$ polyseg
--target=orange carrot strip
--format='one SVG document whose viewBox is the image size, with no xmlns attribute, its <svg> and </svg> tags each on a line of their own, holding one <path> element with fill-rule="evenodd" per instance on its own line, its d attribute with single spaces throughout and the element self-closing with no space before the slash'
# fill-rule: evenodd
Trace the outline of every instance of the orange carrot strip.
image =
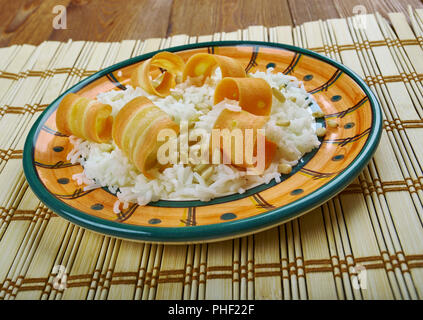
<svg viewBox="0 0 423 320">
<path fill-rule="evenodd" d="M 147 92 L 161 97 L 165 97 L 170 93 L 170 89 L 176 86 L 177 79 L 181 77 L 185 64 L 181 57 L 172 53 L 164 51 L 157 54 L 145 61 L 133 71 L 131 79 L 133 86 L 142 88 Z M 161 81 L 158 86 L 154 86 L 151 78 L 152 74 L 151 66 L 152 67 L 160 68 L 165 70 Z"/>
<path fill-rule="evenodd" d="M 81 97 L 78 95 L 73 93 L 69 93 L 62 99 L 56 112 L 56 125 L 58 130 L 62 133 L 69 135 L 73 134 L 72 133 L 69 127 L 69 123 L 68 121 L 70 116 L 70 112 L 73 106 Z"/>
<path fill-rule="evenodd" d="M 83 139 L 99 143 L 108 142 L 111 138 L 113 117 L 111 117 L 112 107 L 108 105 L 83 97 L 73 93 L 70 93 L 62 99 L 56 112 L 56 126 L 60 132 L 70 135 L 74 135 Z"/>
<path fill-rule="evenodd" d="M 270 165 L 276 153 L 277 149 L 277 144 L 270 140 L 266 138 L 265 139 L 265 147 L 264 145 L 265 151 L 265 169 L 267 169 Z M 256 151 L 256 146 L 254 148 Z"/>
<path fill-rule="evenodd" d="M 134 148 L 132 158 L 135 165 L 147 178 L 151 179 L 155 178 L 151 170 L 158 165 L 157 157 L 157 153 L 159 148 L 164 142 L 158 142 L 157 138 L 161 130 L 166 129 L 172 129 L 177 135 L 179 132 L 179 126 L 165 113 L 160 116 L 156 117 L 154 121 L 145 131 L 142 139 L 138 139 L 137 143 Z"/>
<path fill-rule="evenodd" d="M 265 116 L 270 114 L 272 102 L 272 91 L 270 86 L 264 79 L 258 78 L 236 78 L 228 77 L 223 79 L 217 84 L 214 95 L 214 105 L 225 99 L 237 100 L 242 109 L 256 115 Z"/>
<path fill-rule="evenodd" d="M 111 106 L 102 104 L 103 103 L 94 102 L 86 112 L 85 117 L 85 123 L 84 123 L 86 135 L 88 140 L 100 142 L 108 142 L 111 138 L 112 126 L 114 117 L 110 116 L 112 110 Z"/>
<path fill-rule="evenodd" d="M 91 103 L 90 99 L 84 97 L 79 98 L 72 107 L 70 114 L 70 116 L 68 119 L 69 124 L 69 128 L 71 129 L 73 135 L 86 139 L 87 139 L 85 129 L 84 123 L 85 119 L 85 112 L 88 108 L 88 105 Z"/>
<path fill-rule="evenodd" d="M 243 110 L 239 111 L 233 111 L 228 109 L 224 109 L 220 114 L 217 119 L 214 125 L 214 129 L 220 129 L 227 128 L 229 129 L 238 128 L 242 130 L 249 129 L 254 129 L 254 130 L 262 128 L 265 124 L 269 118 L 268 116 L 258 116 Z"/>
<path fill-rule="evenodd" d="M 141 172 L 149 179 L 155 178 L 152 170 L 157 164 L 157 151 L 163 142 L 157 142 L 157 137 L 162 129 L 172 129 L 177 135 L 179 131 L 179 127 L 166 113 L 156 106 L 146 97 L 137 97 L 129 102 L 119 111 L 113 124 L 113 138 L 116 144 L 136 167 Z"/>
<path fill-rule="evenodd" d="M 234 129 L 241 129 L 243 136 L 243 147 L 242 152 L 245 153 L 246 145 L 246 129 L 252 129 L 253 133 L 251 137 L 253 139 L 252 143 L 253 149 L 253 156 L 257 156 L 257 137 L 258 135 L 257 130 L 263 128 L 268 119 L 268 116 L 258 116 L 243 110 L 241 112 L 224 109 L 220 114 L 214 125 L 214 129 L 227 129 L 230 131 Z M 267 168 L 271 163 L 276 151 L 277 145 L 273 142 L 266 138 L 265 139 L 265 168 Z M 236 138 L 231 138 L 231 163 L 237 166 L 245 168 L 251 167 L 253 165 L 246 162 L 246 154 L 242 154 L 243 163 L 236 163 L 236 152 L 237 152 L 235 144 Z M 220 147 L 222 152 L 228 154 L 228 150 L 224 150 L 225 147 L 221 140 Z"/>
<path fill-rule="evenodd" d="M 201 78 L 198 84 L 203 85 L 206 78 L 211 76 L 214 71 L 217 67 L 220 67 L 222 74 L 222 78 L 229 77 L 246 77 L 246 73 L 244 69 L 240 63 L 236 60 L 232 58 L 224 56 L 205 53 L 199 53 L 190 57 L 188 60 L 183 73 L 183 81 L 185 81 L 188 77 L 193 78 Z"/>
<path fill-rule="evenodd" d="M 134 118 L 141 108 L 151 106 L 155 106 L 150 100 L 145 97 L 141 96 L 133 99 L 127 103 L 125 105 L 118 113 L 115 118 L 113 125 L 112 133 L 113 139 L 117 146 L 122 149 L 123 142 L 122 141 L 125 133 L 125 129 L 129 129 L 129 121 Z"/>
</svg>

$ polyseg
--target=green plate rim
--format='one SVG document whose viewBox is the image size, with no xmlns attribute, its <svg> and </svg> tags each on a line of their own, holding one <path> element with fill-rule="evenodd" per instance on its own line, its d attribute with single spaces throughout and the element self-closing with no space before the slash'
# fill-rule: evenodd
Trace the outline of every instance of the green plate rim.
<svg viewBox="0 0 423 320">
<path fill-rule="evenodd" d="M 96 232 L 116 237 L 142 241 L 168 243 L 201 242 L 235 237 L 280 224 L 304 213 L 322 204 L 337 194 L 356 178 L 372 157 L 380 141 L 382 130 L 382 112 L 377 98 L 365 82 L 354 72 L 347 67 L 332 59 L 310 50 L 290 45 L 270 42 L 254 41 L 212 41 L 178 46 L 152 52 L 128 59 L 108 67 L 88 77 L 67 90 L 50 104 L 39 117 L 33 125 L 26 139 L 23 154 L 23 164 L 24 172 L 30 187 L 39 199 L 49 208 L 60 216 L 73 223 Z M 310 56 L 323 61 L 341 70 L 355 81 L 361 88 L 369 99 L 372 110 L 372 125 L 367 141 L 353 162 L 326 184 L 313 192 L 286 205 L 251 217 L 207 225 L 178 227 L 140 226 L 112 221 L 93 216 L 70 206 L 59 200 L 46 189 L 40 180 L 34 166 L 34 146 L 40 130 L 46 119 L 55 109 L 63 97 L 68 93 L 77 91 L 99 78 L 109 73 L 127 66 L 149 58 L 161 51 L 168 51 L 173 52 L 213 46 L 257 46 L 283 49 Z"/>
</svg>

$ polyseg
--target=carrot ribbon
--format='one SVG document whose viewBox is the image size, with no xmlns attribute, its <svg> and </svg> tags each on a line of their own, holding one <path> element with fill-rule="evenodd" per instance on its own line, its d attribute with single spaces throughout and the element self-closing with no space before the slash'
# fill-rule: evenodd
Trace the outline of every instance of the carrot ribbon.
<svg viewBox="0 0 423 320">
<path fill-rule="evenodd" d="M 174 131 L 176 135 L 179 133 L 179 127 L 167 114 L 145 97 L 141 96 L 134 99 L 129 102 L 120 110 L 115 119 L 112 132 L 113 138 L 116 144 L 124 153 L 128 158 L 147 178 L 154 179 L 154 173 L 152 169 L 157 166 L 157 152 L 161 144 L 157 138 L 161 130 L 170 129 Z"/>
<path fill-rule="evenodd" d="M 237 100 L 242 109 L 255 115 L 264 116 L 270 115 L 272 103 L 272 90 L 269 84 L 264 79 L 258 78 L 238 78 L 228 77 L 223 79 L 217 84 L 214 95 L 214 104 L 218 103 L 226 98 L 232 100 Z"/>
<path fill-rule="evenodd" d="M 111 105 L 104 104 L 97 101 L 86 98 L 73 93 L 70 93 L 62 99 L 56 112 L 56 125 L 59 131 L 68 135 L 74 135 L 83 139 L 99 143 L 108 142 L 111 138 L 111 131 L 113 120 L 111 115 L 112 109 Z"/>
<path fill-rule="evenodd" d="M 224 157 L 229 158 L 231 163 L 239 167 L 248 168 L 260 166 L 257 162 L 258 156 L 264 156 L 262 169 L 266 169 L 271 163 L 277 148 L 276 144 L 263 136 L 264 140 L 264 154 L 258 154 L 257 151 L 258 140 L 260 136 L 265 134 L 259 132 L 268 120 L 268 116 L 257 116 L 243 110 L 239 111 L 233 111 L 225 108 L 220 114 L 214 125 L 214 129 L 220 129 L 219 133 L 222 138 L 218 143 Z M 212 150 L 214 150 L 216 141 L 214 136 L 212 136 Z M 228 130 L 226 137 L 222 131 L 226 129 Z M 256 162 L 251 158 L 256 156 Z M 225 139 L 229 139 L 225 144 Z"/>
<path fill-rule="evenodd" d="M 217 67 L 220 67 L 222 74 L 222 78 L 229 77 L 246 77 L 246 73 L 244 69 L 240 63 L 236 60 L 232 58 L 224 56 L 205 53 L 199 53 L 191 56 L 188 60 L 186 64 L 185 68 L 183 72 L 183 81 L 187 80 L 188 76 L 192 79 L 196 79 L 195 84 L 199 86 L 203 85 L 207 77 L 210 77 Z"/>
<path fill-rule="evenodd" d="M 177 81 L 181 78 L 185 63 L 181 57 L 175 54 L 164 51 L 155 55 L 151 58 L 145 61 L 133 71 L 131 79 L 133 86 L 140 87 L 150 94 L 156 95 L 162 97 L 164 97 L 170 94 L 170 89 L 175 87 Z M 159 82 L 156 86 L 153 82 Z M 151 68 L 155 66 L 155 69 Z"/>
</svg>

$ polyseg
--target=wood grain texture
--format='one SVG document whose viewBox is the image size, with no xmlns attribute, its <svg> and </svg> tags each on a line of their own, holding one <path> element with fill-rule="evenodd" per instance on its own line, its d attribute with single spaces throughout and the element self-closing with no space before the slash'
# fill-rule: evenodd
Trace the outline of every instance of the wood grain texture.
<svg viewBox="0 0 423 320">
<path fill-rule="evenodd" d="M 378 11 L 384 16 L 393 11 L 406 12 L 408 5 L 418 8 L 423 8 L 421 0 L 388 0 L 384 1 L 358 0 L 267 0 L 260 1 L 248 0 L 14 0 L 0 0 L 0 47 L 26 43 L 37 45 L 46 40 L 66 41 L 70 39 L 77 40 L 108 41 L 120 41 L 126 39 L 143 39 L 155 37 L 164 37 L 177 34 L 202 35 L 218 32 L 229 32 L 255 25 L 270 27 L 284 25 L 298 25 L 308 21 L 349 16 L 354 15 L 354 6 L 363 5 L 367 13 Z M 52 10 L 57 4 L 66 7 L 67 19 L 67 29 L 54 29 L 52 23 L 56 15 Z"/>
<path fill-rule="evenodd" d="M 25 43 L 37 45 L 48 39 L 53 29 L 52 24 L 55 15 L 52 11 L 56 5 L 62 5 L 66 7 L 70 2 L 70 0 L 28 0 L 14 1 L 2 0 L 0 3 L 0 22 L 0 46 L 8 46 L 14 44 L 21 44 Z"/>
<path fill-rule="evenodd" d="M 310 1 L 306 0 L 289 0 L 289 6 L 292 17 L 293 23 L 295 25 L 299 25 L 305 22 L 317 20 L 321 19 L 338 18 L 339 16 L 334 5 L 334 0 L 314 0 Z"/>
<path fill-rule="evenodd" d="M 113 0 L 83 1 L 72 1 L 67 10 L 67 19 L 68 29 L 64 30 L 53 30 L 48 40 L 56 40 L 65 41 L 70 38 L 77 40 L 108 41 L 119 41 L 125 39 L 142 39 L 156 37 L 165 37 L 168 27 L 168 23 L 172 0 Z"/>
<path fill-rule="evenodd" d="M 368 13 L 372 13 L 377 11 L 386 17 L 388 12 L 402 12 L 407 13 L 407 6 L 410 5 L 415 8 L 423 7 L 422 0 L 386 0 L 382 1 L 362 0 L 358 0 L 338 1 L 334 0 L 334 6 L 340 17 L 345 17 L 353 15 L 355 12 L 353 11 L 354 7 L 362 5 Z M 359 11 L 359 8 L 355 9 Z"/>
<path fill-rule="evenodd" d="M 257 1 L 245 0 L 174 0 L 173 2 L 168 33 L 172 35 L 183 33 L 194 35 L 212 34 L 216 32 L 229 32 L 245 28 L 251 25 L 261 25 L 269 27 L 279 25 L 291 25 L 292 21 L 287 0 L 278 1 L 270 0 Z"/>
</svg>

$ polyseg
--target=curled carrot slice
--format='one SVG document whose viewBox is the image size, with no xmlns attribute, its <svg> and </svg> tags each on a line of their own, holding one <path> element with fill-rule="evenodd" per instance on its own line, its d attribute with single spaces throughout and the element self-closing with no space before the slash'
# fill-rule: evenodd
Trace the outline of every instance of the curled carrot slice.
<svg viewBox="0 0 423 320">
<path fill-rule="evenodd" d="M 154 174 L 153 169 L 158 164 L 157 159 L 157 152 L 161 144 L 157 138 L 161 130 L 168 129 L 173 130 L 177 135 L 179 132 L 179 127 L 166 113 L 156 106 L 146 97 L 141 96 L 134 99 L 127 103 L 118 113 L 113 124 L 113 139 L 116 144 L 136 167 L 141 172 L 149 179 L 154 179 Z"/>
<path fill-rule="evenodd" d="M 256 115 L 265 116 L 270 114 L 272 103 L 272 90 L 269 84 L 264 79 L 258 78 L 235 78 L 229 77 L 223 79 L 217 84 L 214 95 L 214 105 L 225 99 L 237 100 L 242 109 Z"/>
<path fill-rule="evenodd" d="M 236 60 L 232 58 L 224 56 L 205 53 L 199 53 L 190 57 L 187 62 L 183 74 L 183 82 L 189 77 L 194 79 L 198 79 L 198 83 L 200 86 L 203 85 L 206 78 L 211 76 L 214 71 L 217 67 L 220 67 L 222 74 L 222 78 L 229 77 L 246 77 L 246 73 L 244 69 L 240 63 Z"/>
<path fill-rule="evenodd" d="M 263 128 L 268 119 L 268 116 L 258 116 L 243 110 L 241 111 L 233 111 L 225 108 L 220 114 L 214 125 L 214 129 L 228 129 L 231 135 L 230 140 L 231 143 L 229 151 L 228 145 L 224 145 L 224 141 L 220 140 L 220 148 L 223 154 L 229 156 L 230 155 L 231 163 L 239 167 L 248 168 L 253 166 L 252 158 L 249 158 L 247 144 L 248 142 L 252 148 L 250 156 L 257 157 L 257 140 L 259 135 L 262 135 L 257 130 Z M 264 137 L 264 169 L 270 165 L 275 154 L 277 147 L 275 143 Z M 241 142 L 237 140 L 237 136 L 233 130 L 238 128 L 241 132 L 242 148 L 237 148 L 236 144 Z M 220 133 L 220 135 L 224 140 L 224 134 Z M 249 133 L 246 132 L 250 129 Z"/>
<path fill-rule="evenodd" d="M 133 86 L 140 87 L 149 93 L 162 97 L 169 95 L 171 88 L 175 87 L 177 80 L 181 78 L 185 63 L 181 57 L 172 53 L 164 51 L 157 54 L 145 61 L 133 71 L 131 79 Z M 155 76 L 162 79 L 159 84 L 155 86 L 151 76 Z M 159 70 L 165 70 L 162 75 L 161 75 Z M 152 67 L 156 67 L 156 69 L 152 71 Z"/>
<path fill-rule="evenodd" d="M 73 93 L 70 93 L 64 97 L 60 103 L 56 113 L 56 126 L 60 132 L 70 135 L 74 135 L 81 138 L 95 142 L 100 143 L 108 142 L 111 138 L 112 127 L 113 119 L 111 115 L 112 109 L 110 105 L 104 104 L 97 101 L 86 98 Z"/>
</svg>

